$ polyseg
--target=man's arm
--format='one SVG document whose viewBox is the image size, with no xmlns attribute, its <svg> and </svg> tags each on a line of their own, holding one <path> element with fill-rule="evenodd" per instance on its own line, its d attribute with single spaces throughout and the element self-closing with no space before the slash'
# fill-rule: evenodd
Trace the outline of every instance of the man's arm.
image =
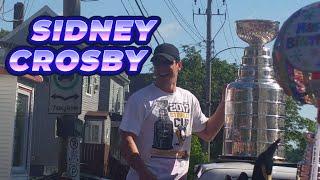
<svg viewBox="0 0 320 180">
<path fill-rule="evenodd" d="M 130 132 L 121 131 L 121 145 L 120 149 L 123 156 L 129 165 L 131 167 L 138 173 L 140 180 L 146 179 L 156 179 L 154 175 L 148 170 L 140 156 L 139 151 L 136 145 L 136 135 Z"/>
<path fill-rule="evenodd" d="M 206 123 L 206 125 L 205 129 L 199 132 L 195 133 L 197 136 L 204 140 L 208 142 L 212 140 L 218 133 L 221 128 L 223 127 L 224 123 L 225 108 L 225 104 L 224 101 L 221 101 L 218 107 L 215 112 L 209 119 Z"/>
</svg>

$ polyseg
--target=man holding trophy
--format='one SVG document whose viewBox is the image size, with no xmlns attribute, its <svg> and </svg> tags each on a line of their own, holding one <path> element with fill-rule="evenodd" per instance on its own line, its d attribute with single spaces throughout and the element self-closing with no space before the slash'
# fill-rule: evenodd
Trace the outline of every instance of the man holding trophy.
<svg viewBox="0 0 320 180">
<path fill-rule="evenodd" d="M 178 49 L 173 44 L 164 43 L 155 48 L 154 55 L 151 60 L 154 66 L 155 82 L 133 94 L 129 99 L 126 105 L 122 121 L 120 126 L 122 137 L 122 151 L 124 156 L 131 168 L 126 179 L 144 179 L 148 180 L 153 179 L 185 179 L 188 171 L 191 142 L 191 138 L 193 133 L 205 141 L 209 141 L 214 138 L 224 124 L 224 95 L 215 113 L 209 119 L 202 113 L 199 102 L 195 96 L 187 90 L 177 87 L 178 72 L 182 70 L 182 62 L 181 62 Z"/>
</svg>

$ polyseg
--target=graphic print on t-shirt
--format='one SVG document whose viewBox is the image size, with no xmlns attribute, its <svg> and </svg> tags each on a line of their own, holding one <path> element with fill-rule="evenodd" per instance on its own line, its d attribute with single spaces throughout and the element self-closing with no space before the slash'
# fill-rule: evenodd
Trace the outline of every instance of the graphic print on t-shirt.
<svg viewBox="0 0 320 180">
<path fill-rule="evenodd" d="M 153 148 L 165 150 L 169 150 L 173 148 L 172 146 L 173 134 L 173 124 L 170 120 L 168 114 L 167 108 L 168 104 L 168 101 L 166 100 L 156 101 L 157 104 L 156 104 L 159 108 L 158 120 L 155 122 L 154 127 L 154 131 Z"/>
<path fill-rule="evenodd" d="M 174 144 L 177 145 L 182 146 L 184 141 L 185 141 L 187 135 L 186 133 L 189 122 L 190 117 L 189 110 L 190 112 L 189 104 L 187 103 L 169 103 L 168 112 L 169 110 L 169 115 L 173 120 L 175 129 L 175 133 L 177 137 L 178 141 L 178 142 Z"/>
<path fill-rule="evenodd" d="M 186 139 L 187 135 L 187 129 L 189 124 L 190 114 L 190 110 L 189 103 L 172 103 L 167 100 L 157 100 L 156 103 L 155 114 L 158 119 L 154 124 L 154 134 L 152 150 L 151 154 L 158 157 L 173 158 L 184 158 L 188 157 L 187 151 L 181 151 L 181 148 Z M 176 138 L 173 138 L 175 134 Z"/>
</svg>

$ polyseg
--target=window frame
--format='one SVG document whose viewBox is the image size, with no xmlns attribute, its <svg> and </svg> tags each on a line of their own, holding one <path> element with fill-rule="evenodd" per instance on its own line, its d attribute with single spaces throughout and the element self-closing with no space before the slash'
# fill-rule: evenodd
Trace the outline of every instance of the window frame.
<svg viewBox="0 0 320 180">
<path fill-rule="evenodd" d="M 86 84 L 85 89 L 86 87 L 85 91 L 86 95 L 91 96 L 93 95 L 93 76 L 87 76 L 86 80 Z M 89 89 L 90 92 L 88 92 Z"/>
<path fill-rule="evenodd" d="M 11 168 L 12 166 L 11 173 L 13 175 L 20 175 L 22 174 L 27 175 L 29 170 L 30 157 L 31 145 L 31 137 L 32 131 L 31 133 L 32 127 L 31 129 L 32 121 L 31 123 L 32 117 L 32 111 L 33 99 L 34 95 L 33 94 L 33 89 L 30 87 L 19 83 L 17 84 L 16 101 L 16 112 L 17 114 L 17 109 L 18 95 L 21 94 L 27 96 L 28 100 L 27 105 L 27 117 L 25 117 L 24 128 L 24 135 L 23 139 L 24 143 L 22 148 L 20 149 L 24 149 L 23 156 L 23 161 L 22 165 L 18 166 L 14 166 L 13 164 L 14 158 L 14 139 L 13 137 L 12 152 L 12 161 Z M 16 113 L 14 122 L 15 124 L 16 123 Z M 15 129 L 15 125 L 14 123 L 14 129 Z"/>
<path fill-rule="evenodd" d="M 98 121 L 88 121 L 85 126 L 85 134 L 84 141 L 85 143 L 98 144 L 102 144 L 102 122 Z M 96 134 L 96 132 L 93 132 L 94 128 L 94 127 L 98 127 L 97 130 L 98 131 L 97 135 L 98 135 L 96 140 L 93 139 L 94 133 Z"/>
</svg>

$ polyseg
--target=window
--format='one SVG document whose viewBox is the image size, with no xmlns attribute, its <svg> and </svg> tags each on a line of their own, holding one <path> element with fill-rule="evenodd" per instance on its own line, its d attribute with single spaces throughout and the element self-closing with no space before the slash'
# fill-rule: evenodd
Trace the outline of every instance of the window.
<svg viewBox="0 0 320 180">
<path fill-rule="evenodd" d="M 123 93 L 122 95 L 123 91 L 123 88 L 120 86 L 119 85 L 117 92 L 116 91 L 116 96 L 114 104 L 115 108 L 115 112 L 117 112 L 121 114 L 122 114 L 122 109 L 123 97 Z"/>
<path fill-rule="evenodd" d="M 109 111 L 114 112 L 121 114 L 122 114 L 123 108 L 123 87 L 119 84 L 115 82 L 112 82 L 111 87 L 111 91 L 110 96 L 111 100 L 110 102 L 111 106 L 109 110 Z"/>
<path fill-rule="evenodd" d="M 19 85 L 18 94 L 17 92 L 16 111 L 16 116 L 14 124 L 14 128 L 13 151 L 12 164 L 13 168 L 12 169 L 13 173 L 21 174 L 22 173 L 26 173 L 27 169 L 29 141 L 29 136 L 30 114 L 30 110 L 31 96 L 32 90 L 30 90 L 26 88 L 21 88 Z"/>
<path fill-rule="evenodd" d="M 101 144 L 101 130 L 102 130 L 101 126 L 102 126 L 101 122 L 99 123 L 100 122 L 88 121 L 85 127 L 85 138 L 84 142 L 87 143 Z"/>
<path fill-rule="evenodd" d="M 98 142 L 99 140 L 99 125 L 92 125 L 91 128 L 91 141 L 94 142 Z"/>
<path fill-rule="evenodd" d="M 86 85 L 86 94 L 91 95 L 92 95 L 93 87 L 92 76 L 88 76 L 87 78 Z"/>
</svg>

